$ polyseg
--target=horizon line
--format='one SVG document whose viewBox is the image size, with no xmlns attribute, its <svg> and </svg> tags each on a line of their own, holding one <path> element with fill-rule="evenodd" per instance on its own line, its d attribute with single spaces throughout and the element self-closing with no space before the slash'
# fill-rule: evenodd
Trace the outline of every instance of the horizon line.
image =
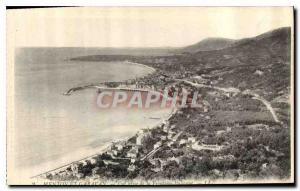
<svg viewBox="0 0 300 191">
<path fill-rule="evenodd" d="M 222 37 L 207 37 L 203 38 L 200 40 L 191 44 L 179 46 L 119 46 L 121 47 L 115 46 L 108 47 L 100 46 L 42 46 L 44 45 L 36 46 L 15 46 L 18 48 L 90 48 L 109 49 L 178 49 L 183 48 L 194 45 L 201 42 L 202 41 L 208 39 L 214 39 L 212 38 L 219 39 L 224 39 L 236 41 L 246 39 L 254 38 L 264 34 L 267 33 L 277 30 L 285 28 L 292 28 L 292 26 L 284 26 L 276 28 L 275 28 L 253 36 L 242 38 L 237 39 Z"/>
</svg>

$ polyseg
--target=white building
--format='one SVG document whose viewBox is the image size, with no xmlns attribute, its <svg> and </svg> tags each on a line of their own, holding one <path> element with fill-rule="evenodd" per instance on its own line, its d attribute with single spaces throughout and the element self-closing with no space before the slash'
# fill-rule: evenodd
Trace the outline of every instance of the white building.
<svg viewBox="0 0 300 191">
<path fill-rule="evenodd" d="M 159 141 L 158 142 L 154 144 L 154 149 L 156 149 L 160 147 L 161 145 L 162 147 L 162 143 L 163 142 Z"/>
<path fill-rule="evenodd" d="M 182 145 L 187 143 L 187 140 L 185 139 L 181 139 L 179 143 L 179 145 Z"/>
<path fill-rule="evenodd" d="M 90 159 L 90 161 L 91 164 L 96 164 L 97 162 L 98 161 L 94 158 Z"/>
<path fill-rule="evenodd" d="M 119 152 L 120 151 L 122 150 L 124 146 L 121 144 L 116 144 L 115 146 Z"/>
<path fill-rule="evenodd" d="M 128 171 L 134 171 L 136 168 L 136 166 L 132 164 L 128 166 L 130 167 L 127 168 Z"/>
<path fill-rule="evenodd" d="M 188 140 L 188 142 L 192 143 L 196 142 L 196 138 L 194 137 L 189 137 Z"/>
</svg>

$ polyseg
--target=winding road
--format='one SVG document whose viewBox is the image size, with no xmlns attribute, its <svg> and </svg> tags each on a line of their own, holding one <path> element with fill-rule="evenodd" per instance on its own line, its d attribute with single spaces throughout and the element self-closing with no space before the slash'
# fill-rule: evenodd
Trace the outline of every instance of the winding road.
<svg viewBox="0 0 300 191">
<path fill-rule="evenodd" d="M 215 86 L 200 84 L 192 82 L 187 80 L 183 80 L 177 79 L 177 81 L 181 81 L 191 85 L 198 88 L 205 87 L 214 89 L 219 90 L 226 92 L 239 93 L 241 93 L 245 95 L 251 95 L 253 100 L 254 99 L 261 101 L 267 108 L 270 112 L 275 122 L 280 123 L 282 122 L 278 119 L 278 118 L 274 109 L 270 103 L 270 102 L 265 99 L 259 95 L 255 93 L 248 89 L 242 92 L 239 89 L 231 87 L 232 88 L 224 88 Z"/>
<path fill-rule="evenodd" d="M 265 99 L 256 93 L 248 89 L 243 91 L 237 88 L 232 87 L 228 88 L 221 87 L 209 85 L 195 83 L 188 80 L 180 79 L 176 79 L 176 81 L 183 82 L 187 84 L 191 85 L 197 88 L 202 88 L 204 87 L 218 90 L 222 91 L 226 93 L 241 93 L 245 95 L 249 95 L 252 96 L 252 99 L 258 100 L 262 102 L 270 112 L 275 122 L 280 123 L 282 122 L 278 119 L 278 118 L 275 111 L 270 102 Z M 120 90 L 129 91 L 138 91 L 145 92 L 154 91 L 152 90 L 143 89 L 127 88 L 112 88 L 94 85 L 89 85 L 85 86 L 77 87 L 70 89 L 62 95 L 71 95 L 73 92 L 89 88 L 95 88 L 99 90 L 108 91 Z M 159 94 L 163 95 L 160 91 Z"/>
</svg>

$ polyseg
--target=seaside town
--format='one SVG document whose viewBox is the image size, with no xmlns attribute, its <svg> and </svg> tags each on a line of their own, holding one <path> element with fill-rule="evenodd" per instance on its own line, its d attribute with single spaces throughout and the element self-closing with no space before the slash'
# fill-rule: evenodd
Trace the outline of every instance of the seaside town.
<svg viewBox="0 0 300 191">
<path fill-rule="evenodd" d="M 113 142 L 102 154 L 98 154 L 55 170 L 43 174 L 37 177 L 53 181 L 92 180 L 127 179 L 145 180 L 168 179 L 184 180 L 188 179 L 233 180 L 241 181 L 251 179 L 255 180 L 271 178 L 284 179 L 289 178 L 291 173 L 290 126 L 290 65 L 290 28 L 283 28 L 270 32 L 262 37 L 255 37 L 220 50 L 191 53 L 187 52 L 158 56 L 107 56 L 79 57 L 72 60 L 98 61 L 103 60 L 119 60 L 141 64 L 156 69 L 152 73 L 141 78 L 133 79 L 122 82 L 108 82 L 96 85 L 112 88 L 125 88 L 151 90 L 160 91 L 168 88 L 170 97 L 176 91 L 197 92 L 201 108 L 174 108 L 168 118 L 161 118 L 159 122 L 155 127 L 148 129 L 142 129 L 129 139 Z M 274 38 L 277 44 L 273 44 Z"/>
</svg>

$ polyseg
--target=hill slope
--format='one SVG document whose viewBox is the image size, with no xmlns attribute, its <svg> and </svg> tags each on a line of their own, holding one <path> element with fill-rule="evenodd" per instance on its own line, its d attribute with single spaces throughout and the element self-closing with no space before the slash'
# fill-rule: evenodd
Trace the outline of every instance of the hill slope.
<svg viewBox="0 0 300 191">
<path fill-rule="evenodd" d="M 233 43 L 235 42 L 235 40 L 223 38 L 207 38 L 195 44 L 185 47 L 180 50 L 182 52 L 190 52 L 192 53 L 200 51 L 206 51 L 217 50 L 225 48 L 229 46 Z"/>
</svg>

